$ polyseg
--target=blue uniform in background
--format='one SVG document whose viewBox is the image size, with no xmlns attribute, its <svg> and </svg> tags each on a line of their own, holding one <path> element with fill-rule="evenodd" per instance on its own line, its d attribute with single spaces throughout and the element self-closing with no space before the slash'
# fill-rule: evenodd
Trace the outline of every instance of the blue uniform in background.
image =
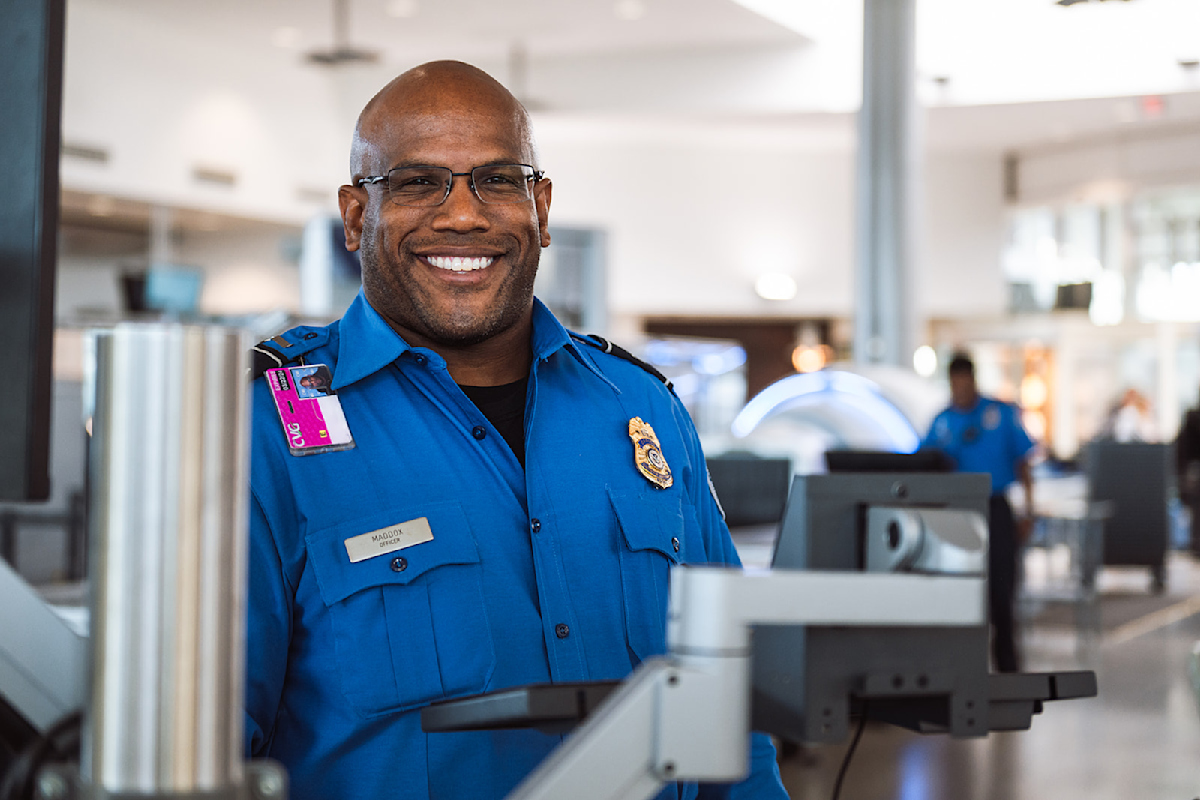
<svg viewBox="0 0 1200 800">
<path fill-rule="evenodd" d="M 1011 405 L 992 398 L 980 396 L 972 409 L 964 411 L 952 406 L 937 414 L 922 444 L 923 448 L 932 447 L 940 449 L 952 459 L 960 472 L 984 472 L 992 476 L 992 494 L 1003 494 L 1011 484 L 1017 480 L 1015 465 L 1033 450 L 1033 443 L 1020 423 L 1017 409 Z"/>
<path fill-rule="evenodd" d="M 952 405 L 938 414 L 922 444 L 922 448 L 937 448 L 947 454 L 960 472 L 986 473 L 991 476 L 991 497 L 989 501 L 989 601 L 993 631 L 992 651 L 996 667 L 1000 672 L 1015 672 L 1020 670 L 1014 604 L 1016 585 L 1018 549 L 1014 515 L 1004 493 L 1017 479 L 1016 465 L 1028 456 L 1035 446 L 1021 424 L 1016 407 L 992 398 L 979 396 L 973 408 L 964 411 Z"/>
<path fill-rule="evenodd" d="M 670 569 L 680 563 L 740 563 L 708 483 L 701 447 L 685 408 L 666 386 L 637 366 L 574 341 L 545 307 L 535 300 L 525 427 L 525 470 L 489 421 L 455 384 L 439 354 L 408 346 L 360 295 L 341 320 L 325 328 L 299 328 L 283 335 L 309 364 L 327 364 L 356 446 L 353 450 L 292 456 L 264 379 L 254 386 L 246 740 L 250 755 L 277 758 L 290 770 L 295 800 L 388 799 L 488 800 L 503 797 L 563 739 L 527 730 L 424 734 L 418 710 L 434 701 L 529 683 L 624 678 L 642 659 L 665 652 L 665 617 Z M 671 786 L 664 797 L 785 798 L 768 738 L 752 736 L 752 775 L 734 786 Z M 433 540 L 353 564 L 345 540 L 424 517 Z M 636 416 L 653 426 L 675 483 L 659 490 L 637 470 L 627 425 Z"/>
</svg>

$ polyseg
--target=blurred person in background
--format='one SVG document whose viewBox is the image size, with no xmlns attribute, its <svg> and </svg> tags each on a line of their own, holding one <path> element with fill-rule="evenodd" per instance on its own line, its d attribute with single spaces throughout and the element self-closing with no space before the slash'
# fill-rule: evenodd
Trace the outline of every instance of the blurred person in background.
<svg viewBox="0 0 1200 800">
<path fill-rule="evenodd" d="M 1191 510 L 1191 549 L 1193 553 L 1200 554 L 1200 406 L 1187 411 L 1184 416 L 1174 443 L 1180 500 Z"/>
<path fill-rule="evenodd" d="M 991 494 L 989 501 L 989 600 L 992 629 L 992 654 L 996 669 L 1001 672 L 1016 672 L 1020 670 L 1015 613 L 1018 556 L 1032 529 L 1033 497 L 1032 475 L 1029 460 L 1034 444 L 1020 423 L 1019 411 L 1015 406 L 980 394 L 977 387 L 973 361 L 964 353 L 956 353 L 948 365 L 952 403 L 935 417 L 921 449 L 939 449 L 950 458 L 959 472 L 987 473 L 991 478 Z M 1024 489 L 1024 513 L 1018 521 L 1006 496 L 1007 489 L 1018 480 Z"/>
<path fill-rule="evenodd" d="M 1101 438 L 1109 438 L 1118 442 L 1157 442 L 1159 438 L 1156 424 L 1149 399 L 1136 389 L 1130 388 L 1125 391 L 1120 400 L 1112 409 L 1102 431 Z"/>
</svg>

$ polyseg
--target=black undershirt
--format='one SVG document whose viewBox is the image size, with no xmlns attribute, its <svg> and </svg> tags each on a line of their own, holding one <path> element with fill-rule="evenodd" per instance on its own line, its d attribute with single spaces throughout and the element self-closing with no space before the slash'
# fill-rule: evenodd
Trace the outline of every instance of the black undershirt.
<svg viewBox="0 0 1200 800">
<path fill-rule="evenodd" d="M 528 376 L 515 382 L 497 386 L 470 386 L 460 385 L 461 390 L 479 409 L 500 434 L 516 456 L 523 469 L 525 457 L 524 422 Z"/>
</svg>

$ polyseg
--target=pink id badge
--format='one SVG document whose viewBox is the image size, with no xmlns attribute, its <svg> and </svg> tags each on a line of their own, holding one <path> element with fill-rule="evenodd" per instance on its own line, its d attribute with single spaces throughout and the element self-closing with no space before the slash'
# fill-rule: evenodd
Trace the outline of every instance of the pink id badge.
<svg viewBox="0 0 1200 800">
<path fill-rule="evenodd" d="M 331 373 L 325 364 L 274 368 L 266 371 L 269 386 L 287 438 L 290 451 L 293 455 L 304 455 L 349 449 L 355 446 L 338 398 L 332 387 Z"/>
</svg>

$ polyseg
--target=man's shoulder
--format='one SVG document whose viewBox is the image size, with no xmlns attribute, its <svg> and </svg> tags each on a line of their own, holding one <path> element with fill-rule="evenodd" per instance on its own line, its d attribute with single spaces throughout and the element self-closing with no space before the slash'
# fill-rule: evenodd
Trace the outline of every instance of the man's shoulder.
<svg viewBox="0 0 1200 800">
<path fill-rule="evenodd" d="M 948 404 L 935 415 L 931 424 L 951 425 L 966 418 L 966 413 L 952 404 Z"/>
<path fill-rule="evenodd" d="M 979 411 L 986 411 L 989 409 L 995 409 L 1007 418 L 1014 419 L 1018 418 L 1018 410 L 1016 404 L 991 396 L 981 396 L 981 401 L 979 407 Z"/>
<path fill-rule="evenodd" d="M 263 340 L 252 348 L 250 377 L 253 381 L 270 369 L 303 363 L 306 356 L 331 343 L 336 335 L 337 322 L 324 326 L 315 326 L 301 325 Z"/>
<path fill-rule="evenodd" d="M 615 383 L 631 380 L 642 381 L 665 388 L 669 393 L 674 394 L 674 388 L 670 380 L 651 364 L 639 358 L 626 349 L 598 335 L 586 335 L 571 331 L 567 331 L 573 342 L 582 346 L 581 351 L 587 354 L 601 371 Z"/>
</svg>

